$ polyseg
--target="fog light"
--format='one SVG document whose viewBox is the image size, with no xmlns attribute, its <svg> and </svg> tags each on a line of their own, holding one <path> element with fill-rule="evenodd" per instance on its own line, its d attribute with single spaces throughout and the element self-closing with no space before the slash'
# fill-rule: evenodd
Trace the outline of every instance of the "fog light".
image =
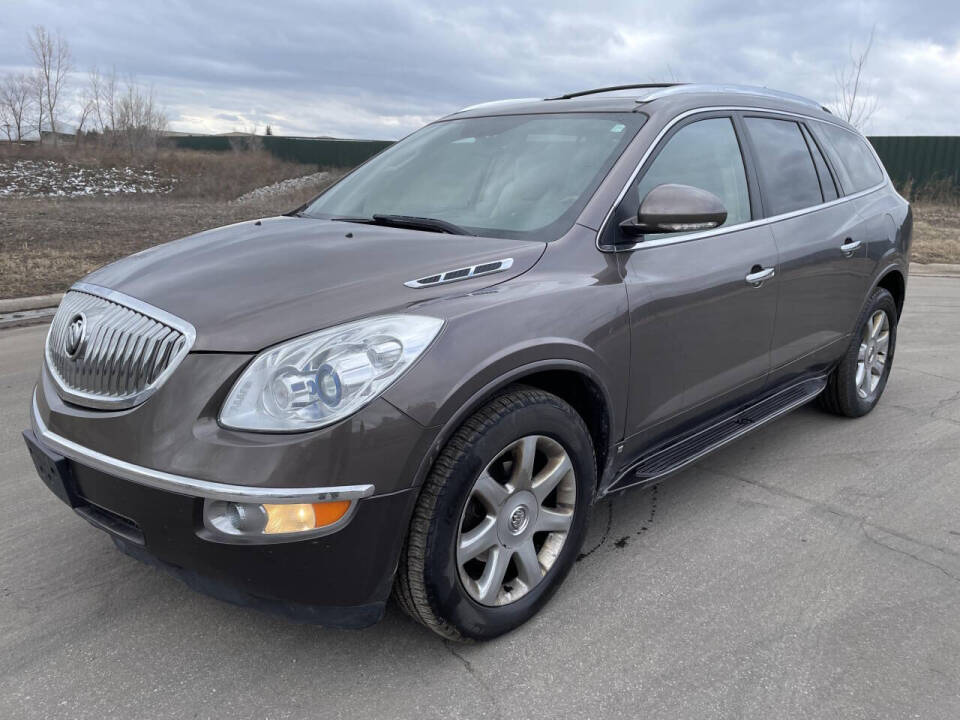
<svg viewBox="0 0 960 720">
<path fill-rule="evenodd" d="M 204 526 L 215 533 L 241 538 L 251 538 L 306 533 L 334 524 L 343 518 L 351 508 L 351 500 L 314 503 L 257 504 L 207 500 L 204 505 Z"/>
</svg>

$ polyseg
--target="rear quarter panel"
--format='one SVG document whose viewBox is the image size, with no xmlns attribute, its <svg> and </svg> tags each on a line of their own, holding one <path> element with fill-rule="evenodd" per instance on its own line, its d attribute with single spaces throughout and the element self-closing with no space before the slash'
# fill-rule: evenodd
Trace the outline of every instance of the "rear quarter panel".
<svg viewBox="0 0 960 720">
<path fill-rule="evenodd" d="M 905 282 L 909 271 L 910 251 L 912 240 L 912 213 L 909 203 L 896 192 L 889 184 L 882 189 L 857 200 L 857 211 L 868 225 L 869 231 L 869 238 L 866 251 L 872 274 L 871 290 L 890 270 L 895 268 L 901 272 Z"/>
</svg>

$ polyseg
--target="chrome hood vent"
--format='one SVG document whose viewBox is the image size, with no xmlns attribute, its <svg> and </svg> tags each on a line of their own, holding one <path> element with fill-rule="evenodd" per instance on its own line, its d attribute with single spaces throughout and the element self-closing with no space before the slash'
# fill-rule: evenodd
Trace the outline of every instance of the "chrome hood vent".
<svg viewBox="0 0 960 720">
<path fill-rule="evenodd" d="M 416 288 L 423 288 L 491 274 L 509 269 L 513 264 L 513 258 L 506 258 L 477 265 L 449 270 L 438 273 L 415 280 L 408 281 L 404 283 L 407 287 Z"/>
<path fill-rule="evenodd" d="M 120 409 L 132 407 L 145 401 L 166 381 L 193 346 L 196 334 L 192 325 L 168 313 L 122 293 L 86 283 L 77 283 L 64 297 L 55 316 L 47 337 L 45 354 L 47 367 L 63 399 L 79 405 L 102 409 Z"/>
</svg>

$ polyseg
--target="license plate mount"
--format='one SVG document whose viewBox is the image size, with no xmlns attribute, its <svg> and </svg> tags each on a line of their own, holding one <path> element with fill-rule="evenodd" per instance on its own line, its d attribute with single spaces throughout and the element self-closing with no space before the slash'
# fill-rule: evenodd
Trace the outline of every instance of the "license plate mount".
<svg viewBox="0 0 960 720">
<path fill-rule="evenodd" d="M 37 439 L 32 430 L 27 430 L 22 433 L 29 452 L 42 482 L 62 501 L 72 508 L 84 504 L 78 497 L 75 486 L 70 460 L 44 447 Z"/>
</svg>

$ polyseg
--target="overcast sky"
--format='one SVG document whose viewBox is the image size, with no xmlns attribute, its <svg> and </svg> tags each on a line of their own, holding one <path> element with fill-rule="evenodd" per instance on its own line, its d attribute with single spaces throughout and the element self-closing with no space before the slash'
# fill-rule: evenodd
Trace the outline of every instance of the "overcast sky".
<svg viewBox="0 0 960 720">
<path fill-rule="evenodd" d="M 653 2 L 589 0 L 514 0 L 508 3 L 452 0 L 409 0 L 393 2 L 278 0 L 72 0 L 0 0 L 0 74 L 29 65 L 26 34 L 34 23 L 62 32 L 71 44 L 77 72 L 71 79 L 76 90 L 90 66 L 112 67 L 152 87 L 169 114 L 171 130 L 223 132 L 271 126 L 276 134 L 396 139 L 435 118 L 469 104 L 500 98 L 542 96 L 595 86 L 666 79 L 763 85 L 806 95 L 828 104 L 835 97 L 835 71 L 849 58 L 850 46 L 862 47 L 875 24 L 877 37 L 867 69 L 868 91 L 877 96 L 880 106 L 867 129 L 869 134 L 960 134 L 960 11 L 957 0 L 914 0 L 769 2 L 666 0 Z"/>
</svg>

